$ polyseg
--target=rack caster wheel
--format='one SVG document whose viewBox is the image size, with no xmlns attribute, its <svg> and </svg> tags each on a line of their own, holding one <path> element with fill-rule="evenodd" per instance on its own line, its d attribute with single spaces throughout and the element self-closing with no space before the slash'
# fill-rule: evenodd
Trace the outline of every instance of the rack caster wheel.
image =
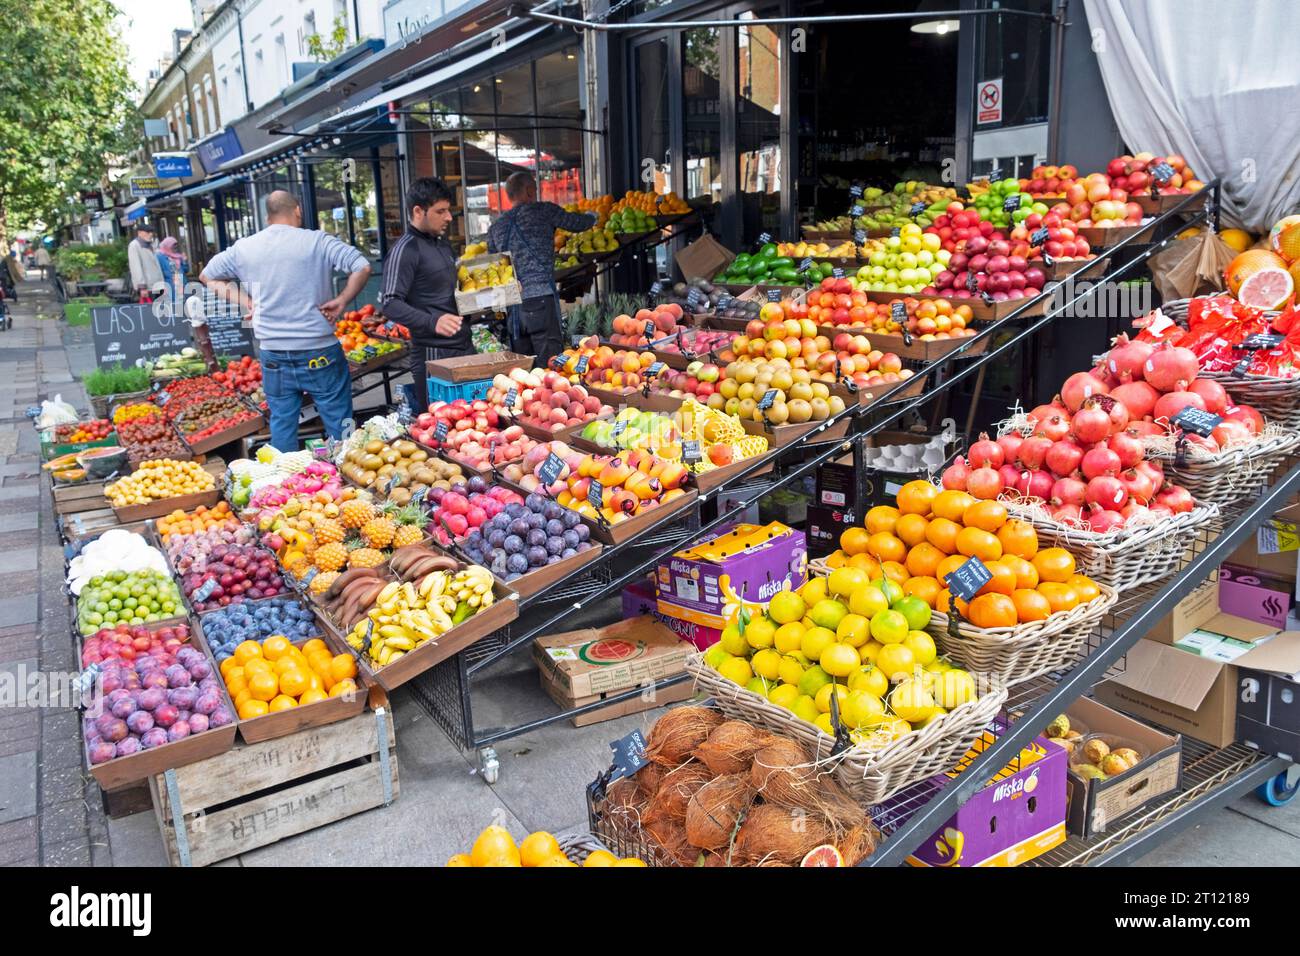
<svg viewBox="0 0 1300 956">
<path fill-rule="evenodd" d="M 1278 807 L 1287 805 L 1300 791 L 1300 778 L 1293 782 L 1288 781 L 1289 771 L 1279 774 L 1257 788 L 1256 793 L 1259 798 L 1270 806 Z"/>
<path fill-rule="evenodd" d="M 493 747 L 484 747 L 478 751 L 479 772 L 485 783 L 490 785 L 496 783 L 499 777 L 500 766 L 497 754 Z"/>
</svg>

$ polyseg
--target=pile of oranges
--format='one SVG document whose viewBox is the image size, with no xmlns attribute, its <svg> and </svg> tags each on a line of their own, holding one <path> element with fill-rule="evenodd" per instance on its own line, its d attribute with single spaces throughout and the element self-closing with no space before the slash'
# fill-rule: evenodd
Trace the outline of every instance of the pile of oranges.
<svg viewBox="0 0 1300 956">
<path fill-rule="evenodd" d="M 261 643 L 250 640 L 239 643 L 232 656 L 221 661 L 220 670 L 240 719 L 248 719 L 357 692 L 355 659 L 349 654 L 331 655 L 328 646 L 318 638 L 308 640 L 299 648 L 282 635 L 271 635 Z"/>
<path fill-rule="evenodd" d="M 1072 553 L 1059 547 L 1040 549 L 1036 531 L 1031 524 L 1008 516 L 1006 506 L 995 500 L 979 500 L 963 491 L 941 489 L 924 480 L 915 480 L 900 488 L 895 506 L 881 505 L 868 510 L 863 528 L 850 528 L 841 534 L 841 548 L 826 560 L 831 569 L 846 566 L 862 568 L 871 578 L 884 577 L 898 582 L 905 594 L 918 596 L 936 611 L 947 613 L 953 601 L 945 578 L 973 556 L 985 565 L 993 577 L 969 603 L 957 598 L 956 608 L 971 624 L 981 628 L 1009 627 L 1043 620 L 1097 598 L 1101 591 L 1091 579 L 1078 573 Z"/>
<path fill-rule="evenodd" d="M 215 530 L 224 530 L 237 531 L 241 526 L 239 519 L 232 513 L 228 503 L 223 500 L 213 507 L 200 506 L 189 513 L 178 509 L 158 519 L 156 529 L 161 539 L 165 541 L 172 535 L 185 536 Z"/>
<path fill-rule="evenodd" d="M 447 861 L 447 867 L 528 867 L 532 868 L 553 867 L 577 867 L 578 865 L 567 858 L 555 837 L 547 831 L 534 832 L 517 845 L 508 830 L 498 825 L 491 825 L 484 829 L 477 838 L 469 854 L 456 854 Z M 646 867 L 645 862 L 633 857 L 620 859 L 602 848 L 589 853 L 581 866 L 585 868 L 610 867 Z"/>
</svg>

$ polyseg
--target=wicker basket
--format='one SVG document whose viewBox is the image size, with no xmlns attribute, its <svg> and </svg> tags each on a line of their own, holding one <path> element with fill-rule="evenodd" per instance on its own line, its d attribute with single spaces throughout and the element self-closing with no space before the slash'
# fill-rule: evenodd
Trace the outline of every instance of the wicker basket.
<svg viewBox="0 0 1300 956">
<path fill-rule="evenodd" d="M 827 564 L 828 559 L 824 557 L 811 560 L 808 563 L 808 577 L 828 577 L 833 569 Z"/>
<path fill-rule="evenodd" d="M 1277 466 L 1300 446 L 1300 432 L 1271 423 L 1264 433 L 1252 442 L 1220 452 L 1211 452 L 1201 446 L 1189 444 L 1185 451 L 1183 464 L 1178 463 L 1172 439 L 1158 438 L 1146 440 L 1145 457 L 1162 461 L 1165 474 L 1187 489 L 1197 501 L 1210 502 L 1225 507 L 1254 496 L 1268 484 Z"/>
<path fill-rule="evenodd" d="M 1072 664 L 1087 654 L 1089 640 L 1103 617 L 1118 601 L 1118 594 L 1109 587 L 1099 585 L 1101 595 L 1067 612 L 1052 615 L 1046 620 L 1009 627 L 979 628 L 963 620 L 958 623 L 959 637 L 950 633 L 948 615 L 934 611 L 928 629 L 945 655 L 968 670 L 988 675 L 1012 686 Z"/>
<path fill-rule="evenodd" d="M 1010 515 L 1032 523 L 1038 535 L 1040 547 L 1061 547 L 1070 551 L 1076 558 L 1078 572 L 1119 593 L 1140 585 L 1160 580 L 1178 571 L 1199 531 L 1220 513 L 1218 506 L 1212 503 L 1199 504 L 1193 510 L 1147 524 L 1114 529 L 1103 534 L 1060 524 L 1049 517 L 1040 506 L 1017 501 L 1004 501 Z"/>
<path fill-rule="evenodd" d="M 687 658 L 686 667 L 700 689 L 712 695 L 715 703 L 728 717 L 744 720 L 803 743 L 816 758 L 832 768 L 835 779 L 864 807 L 882 802 L 908 786 L 951 770 L 997 714 L 1008 696 L 1006 687 L 998 680 L 976 700 L 957 707 L 923 727 L 877 750 L 855 745 L 834 757 L 830 756 L 836 740 L 814 726 L 727 679 L 705 665 L 701 654 L 693 654 Z"/>
<path fill-rule="evenodd" d="M 589 855 L 595 851 L 602 850 L 609 852 L 607 847 L 594 835 L 590 833 L 578 833 L 558 837 L 557 841 L 561 850 L 570 861 L 581 866 Z"/>
</svg>

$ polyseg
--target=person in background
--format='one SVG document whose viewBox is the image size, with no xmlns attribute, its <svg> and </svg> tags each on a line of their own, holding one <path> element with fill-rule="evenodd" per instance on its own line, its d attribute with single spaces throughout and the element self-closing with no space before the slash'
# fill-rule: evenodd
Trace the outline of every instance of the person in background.
<svg viewBox="0 0 1300 956">
<path fill-rule="evenodd" d="M 133 288 L 142 302 L 152 301 L 154 293 L 163 283 L 162 271 L 153 245 L 154 237 L 154 228 L 148 224 L 142 224 L 137 227 L 136 237 L 128 246 L 128 258 L 130 274 Z"/>
<path fill-rule="evenodd" d="M 49 281 L 52 277 L 52 268 L 53 264 L 52 259 L 48 250 L 43 244 L 37 246 L 34 257 L 35 265 L 40 269 L 42 280 Z"/>
<path fill-rule="evenodd" d="M 166 288 L 165 294 L 172 307 L 172 315 L 183 315 L 184 289 L 188 267 L 188 263 L 175 237 L 168 236 L 160 242 L 157 258 Z"/>
<path fill-rule="evenodd" d="M 266 228 L 213 257 L 201 273 L 200 280 L 226 301 L 240 304 L 252 317 L 252 327 L 259 344 L 264 389 L 270 415 L 271 444 L 283 453 L 299 450 L 298 431 L 303 392 L 311 396 L 330 439 L 342 439 L 345 424 L 353 419 L 352 383 L 346 357 L 333 332 L 334 323 L 366 284 L 372 269 L 361 252 L 325 232 L 302 228 L 302 210 L 297 198 L 279 189 L 268 196 L 266 203 Z M 339 295 L 333 295 L 333 272 L 348 272 L 347 284 Z"/>
<path fill-rule="evenodd" d="M 556 203 L 538 201 L 536 181 L 531 173 L 516 172 L 506 180 L 506 194 L 513 206 L 488 229 L 489 252 L 510 252 L 515 275 L 522 285 L 522 303 L 510 316 L 511 349 L 517 353 L 535 355 L 535 366 L 544 367 L 549 358 L 564 350 L 559 299 L 554 283 L 554 239 L 556 228 L 579 233 L 595 225 L 598 217 L 593 213 L 569 213 Z"/>
<path fill-rule="evenodd" d="M 469 325 L 457 312 L 455 293 L 457 286 L 456 259 L 445 236 L 452 219 L 451 206 L 452 192 L 440 179 L 427 177 L 414 180 L 405 196 L 409 228 L 392 246 L 385 261 L 380 302 L 381 312 L 386 319 L 405 325 L 411 332 L 411 370 L 416 414 L 422 412 L 429 405 L 426 362 L 439 359 L 474 354 Z"/>
</svg>

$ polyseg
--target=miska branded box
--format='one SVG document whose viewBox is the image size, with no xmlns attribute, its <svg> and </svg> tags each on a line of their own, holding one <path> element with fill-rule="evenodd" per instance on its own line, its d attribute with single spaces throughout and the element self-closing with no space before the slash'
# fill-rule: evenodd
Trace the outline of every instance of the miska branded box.
<svg viewBox="0 0 1300 956">
<path fill-rule="evenodd" d="M 1067 756 L 1064 750 L 1040 738 L 1028 747 L 949 819 L 929 840 L 924 841 L 908 859 L 909 864 L 920 867 L 1012 867 L 1032 859 L 1065 841 Z M 996 740 L 993 733 L 986 731 L 949 776 L 953 777 Z"/>
<path fill-rule="evenodd" d="M 686 659 L 694 650 L 692 645 L 655 620 L 639 615 L 601 628 L 590 628 L 537 638 L 533 645 L 535 660 L 544 677 L 571 700 L 618 692 L 651 684 L 657 681 L 683 672 Z"/>
<path fill-rule="evenodd" d="M 706 650 L 720 639 L 722 630 L 693 622 L 686 618 L 674 616 L 678 609 L 670 605 L 665 605 L 670 614 L 660 608 L 653 577 L 648 577 L 642 581 L 635 582 L 625 587 L 622 594 L 622 609 L 624 618 L 648 615 L 693 644 L 700 651 Z M 684 609 L 679 613 L 686 613 Z"/>
<path fill-rule="evenodd" d="M 1287 617 L 1294 600 L 1295 580 L 1274 576 L 1261 569 L 1225 563 L 1219 569 L 1219 607 L 1221 611 L 1280 629 L 1286 626 Z"/>
<path fill-rule="evenodd" d="M 1300 755 L 1300 632 L 1285 632 L 1241 656 L 1237 662 L 1237 734 L 1240 741 L 1247 746 L 1295 761 Z"/>
<path fill-rule="evenodd" d="M 718 536 L 675 554 L 657 568 L 658 607 L 662 613 L 687 619 L 708 627 L 724 628 L 727 601 L 736 597 L 753 602 L 765 602 L 782 589 L 799 587 L 804 583 L 807 567 L 807 548 L 805 534 L 780 523 L 765 525 L 736 524 Z"/>
</svg>

